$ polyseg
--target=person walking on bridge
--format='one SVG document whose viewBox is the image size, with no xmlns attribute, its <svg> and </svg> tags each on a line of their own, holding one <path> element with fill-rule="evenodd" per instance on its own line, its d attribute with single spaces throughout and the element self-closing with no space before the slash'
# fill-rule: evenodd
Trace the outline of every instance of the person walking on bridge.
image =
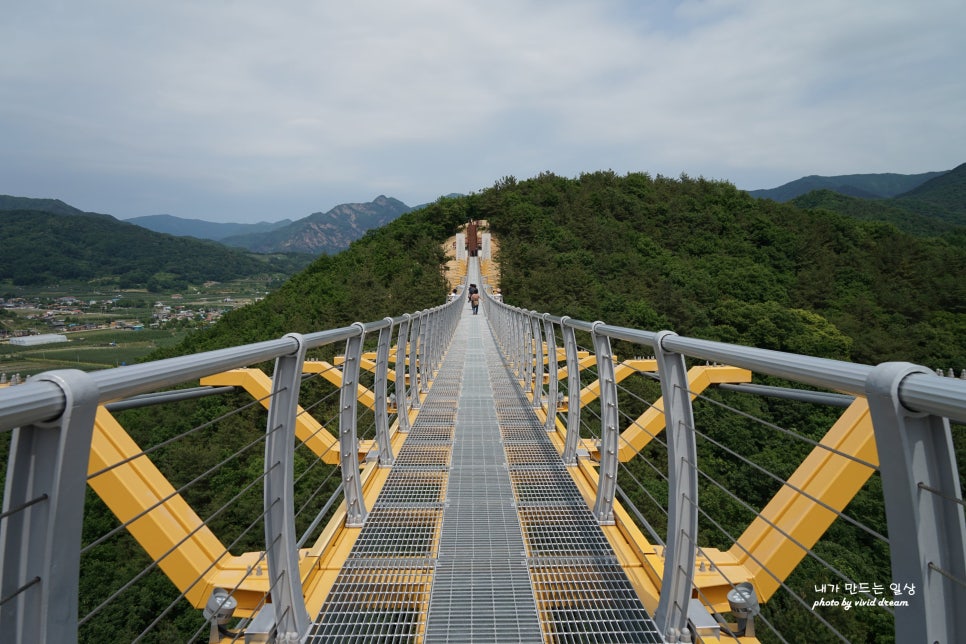
<svg viewBox="0 0 966 644">
<path fill-rule="evenodd" d="M 474 315 L 478 314 L 479 301 L 480 297 L 478 289 L 475 284 L 470 284 L 468 291 L 468 301 L 470 302 L 472 309 Z"/>
</svg>

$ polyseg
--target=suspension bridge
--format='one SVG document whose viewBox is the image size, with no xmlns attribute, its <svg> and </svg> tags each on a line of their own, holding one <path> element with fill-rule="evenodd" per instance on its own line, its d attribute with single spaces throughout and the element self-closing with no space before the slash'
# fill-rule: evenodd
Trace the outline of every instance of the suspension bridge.
<svg viewBox="0 0 966 644">
<path fill-rule="evenodd" d="M 822 609 L 860 606 L 886 613 L 891 630 L 880 635 L 902 642 L 966 642 L 966 533 L 956 444 L 966 421 L 966 383 L 911 364 L 860 365 L 584 321 L 519 309 L 492 297 L 492 262 L 466 256 L 464 282 L 482 285 L 480 315 L 473 315 L 462 294 L 437 308 L 345 327 L 98 372 L 53 371 L 0 390 L 0 429 L 10 435 L 0 532 L 0 639 L 12 642 L 77 642 L 106 613 L 124 609 L 125 593 L 152 575 L 165 575 L 176 590 L 170 604 L 147 619 L 134 641 L 291 642 L 589 642 L 850 641 Z M 204 519 L 190 503 L 217 485 L 217 470 L 239 454 L 228 454 L 201 477 L 175 485 L 176 472 L 161 472 L 151 456 L 253 408 L 266 429 L 245 449 L 264 453 L 259 472 Z M 118 419 L 126 409 L 226 396 L 243 392 L 250 404 L 177 431 L 158 430 L 154 445 L 139 444 Z M 773 473 L 700 422 L 707 407 L 735 415 L 759 432 L 780 432 L 806 456 L 786 474 Z M 891 569 L 859 579 L 823 559 L 815 545 L 834 524 L 857 530 L 889 552 Z M 131 579 L 86 598 L 79 591 L 97 547 L 130 534 L 151 562 Z M 781 397 L 806 407 L 837 410 L 824 436 L 813 438 L 753 417 L 726 397 Z M 764 507 L 751 507 L 737 492 L 715 489 L 699 458 L 708 449 L 776 490 Z M 845 508 L 873 476 L 880 479 L 887 536 L 848 515 Z M 85 491 L 89 486 L 117 520 L 93 536 L 84 525 Z M 223 517 L 253 491 L 262 507 L 229 537 L 217 533 Z M 767 604 L 779 595 L 811 616 L 807 633 L 791 632 Z M 720 502 L 701 503 L 707 489 L 749 512 L 747 526 L 734 535 L 723 526 Z M 827 583 L 798 588 L 788 580 L 803 560 L 817 562 Z M 173 614 L 194 615 L 193 634 L 169 630 Z M 721 548 L 702 542 L 710 525 L 731 545 Z M 324 400 L 337 410 L 331 419 L 312 415 Z M 767 376 L 783 386 L 751 384 L 754 375 Z M 327 347 L 336 355 L 330 361 L 309 357 Z M 239 552 L 238 544 L 254 540 L 261 548 Z M 617 355 L 615 344 L 642 357 Z"/>
</svg>

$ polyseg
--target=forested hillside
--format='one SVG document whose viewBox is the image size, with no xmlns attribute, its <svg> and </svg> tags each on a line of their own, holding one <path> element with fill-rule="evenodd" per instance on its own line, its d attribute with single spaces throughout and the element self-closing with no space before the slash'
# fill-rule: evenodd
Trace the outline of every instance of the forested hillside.
<svg viewBox="0 0 966 644">
<path fill-rule="evenodd" d="M 872 199 L 849 196 L 827 189 L 815 190 L 794 198 L 790 203 L 803 209 L 824 209 L 859 219 L 892 223 L 900 229 L 917 235 L 930 236 L 941 235 L 952 243 L 962 246 L 966 244 L 966 163 L 925 182 L 911 191 L 890 199 Z"/>
<path fill-rule="evenodd" d="M 305 262 L 283 256 L 257 256 L 241 250 L 231 249 L 214 242 L 156 233 L 132 224 L 119 221 L 108 215 L 77 212 L 62 214 L 32 210 L 0 211 L 0 237 L 3 241 L 3 260 L 0 264 L 0 280 L 11 280 L 14 285 L 42 285 L 64 280 L 96 281 L 121 288 L 146 287 L 150 290 L 180 289 L 207 281 L 224 281 L 264 273 L 291 273 Z"/>
<path fill-rule="evenodd" d="M 938 218 L 960 226 L 966 225 L 966 162 L 947 173 L 935 178 L 900 196 L 895 200 L 909 208 Z"/>
<path fill-rule="evenodd" d="M 261 302 L 227 313 L 216 326 L 190 337 L 178 352 L 203 350 L 278 337 L 289 332 L 307 332 L 348 325 L 356 321 L 369 321 L 435 306 L 445 301 L 446 286 L 440 268 L 445 259 L 441 243 L 465 222 L 466 204 L 456 200 L 442 200 L 431 207 L 404 215 L 384 227 L 371 230 L 342 253 L 318 258 L 309 268 L 295 276 Z"/>
<path fill-rule="evenodd" d="M 941 218 L 922 214 L 910 208 L 906 203 L 896 199 L 885 200 L 881 199 L 868 199 L 849 196 L 825 189 L 810 192 L 792 199 L 789 203 L 799 208 L 809 210 L 821 209 L 866 221 L 887 222 L 908 233 L 924 236 L 941 236 L 949 234 L 949 240 L 955 239 L 951 234 L 958 226 Z"/>
<path fill-rule="evenodd" d="M 526 308 L 652 330 L 667 328 L 688 335 L 863 362 L 907 360 L 935 367 L 966 366 L 966 284 L 966 251 L 941 239 L 911 236 L 889 225 L 753 198 L 728 183 L 600 172 L 569 179 L 547 174 L 523 182 L 508 178 L 475 195 L 443 199 L 370 232 L 339 255 L 320 258 L 261 302 L 227 314 L 216 326 L 189 336 L 185 343 L 154 358 L 276 338 L 288 332 L 312 332 L 442 304 L 447 288 L 441 274 L 442 242 L 470 218 L 487 220 L 500 245 L 501 284 L 506 302 Z M 716 525 L 701 519 L 701 544 L 726 549 L 749 522 L 748 508 L 761 508 L 781 484 L 743 469 L 703 440 L 698 449 L 702 470 L 722 488 L 701 483 L 702 507 L 714 508 Z M 705 403 L 696 408 L 698 424 L 719 440 L 782 478 L 788 476 L 811 447 Z M 206 432 L 171 456 L 159 453 L 151 457 L 177 486 L 203 475 L 219 456 L 204 446 L 213 439 L 223 449 L 257 440 L 264 432 L 264 414 L 250 409 L 210 438 Z M 883 543 L 839 520 L 814 549 L 824 560 L 859 581 L 888 583 L 889 555 Z M 245 394 L 125 412 L 121 420 L 139 443 L 148 444 L 251 402 Z M 789 428 L 817 441 L 837 418 L 838 410 L 711 390 L 706 395 L 774 426 Z M 764 615 L 792 642 L 835 641 L 827 632 L 815 633 L 812 611 L 782 591 L 768 602 Z M 883 612 L 829 610 L 822 615 L 850 641 L 890 642 L 892 618 Z M 260 469 L 255 453 L 188 499 L 202 517 L 220 507 Z M 667 485 L 638 458 L 622 470 L 620 483 L 652 524 L 662 526 L 662 510 L 640 491 L 638 480 L 658 499 Z M 86 593 L 98 597 L 97 585 L 110 573 L 119 579 L 146 564 L 133 545 L 98 555 L 99 575 L 90 576 Z M 874 476 L 846 512 L 879 533 L 885 533 L 880 480 Z M 97 642 L 107 633 L 139 632 L 136 615 L 107 613 L 84 631 L 84 641 Z M 633 419 L 658 392 L 655 384 L 632 379 L 625 382 L 620 411 Z M 132 601 L 149 620 L 177 593 L 165 582 L 153 581 Z M 827 569 L 807 558 L 787 583 L 807 597 L 816 584 L 829 581 Z M 219 517 L 218 530 L 231 533 L 260 507 L 257 495 L 230 516 Z M 89 496 L 86 521 L 92 536 L 113 523 L 102 506 Z M 337 396 L 311 410 L 318 419 L 334 418 Z M 198 612 L 184 606 L 179 620 L 198 623 Z M 235 550 L 258 547 L 257 542 L 240 541 Z M 643 456 L 661 464 L 664 455 L 646 452 Z M 720 489 L 732 490 L 742 503 L 738 504 Z"/>
<path fill-rule="evenodd" d="M 888 224 L 858 221 L 828 212 L 803 210 L 771 201 L 756 200 L 727 183 L 685 178 L 679 180 L 636 174 L 620 177 L 605 171 L 573 180 L 547 175 L 525 182 L 506 181 L 470 199 L 470 210 L 488 220 L 501 241 L 502 285 L 507 302 L 584 319 L 650 329 L 669 328 L 682 334 L 871 363 L 904 359 L 940 367 L 965 365 L 966 297 L 966 251 L 941 239 L 911 236 Z"/>
<path fill-rule="evenodd" d="M 441 303 L 445 288 L 436 265 L 442 259 L 437 245 L 469 218 L 486 219 L 500 240 L 501 283 L 508 303 L 576 318 L 649 329 L 668 328 L 682 334 L 871 363 L 889 360 L 907 360 L 940 367 L 965 365 L 966 297 L 966 251 L 942 239 L 908 235 L 891 225 L 755 199 L 726 182 L 601 172 L 569 179 L 547 174 L 524 182 L 508 178 L 479 194 L 441 200 L 366 235 L 343 254 L 322 258 L 260 304 L 233 313 L 192 346 L 218 346 L 396 314 Z"/>
<path fill-rule="evenodd" d="M 766 198 L 781 202 L 786 202 L 809 192 L 820 190 L 828 190 L 839 194 L 857 197 L 877 199 L 893 197 L 909 191 L 932 179 L 945 174 L 945 171 L 907 175 L 893 173 L 863 174 L 828 176 L 810 175 L 771 189 L 752 190 L 748 193 L 757 198 Z"/>
<path fill-rule="evenodd" d="M 48 212 L 63 215 L 74 215 L 85 214 L 80 210 L 58 199 L 44 199 L 19 197 L 8 195 L 0 195 L 0 211 L 25 210 Z"/>
</svg>

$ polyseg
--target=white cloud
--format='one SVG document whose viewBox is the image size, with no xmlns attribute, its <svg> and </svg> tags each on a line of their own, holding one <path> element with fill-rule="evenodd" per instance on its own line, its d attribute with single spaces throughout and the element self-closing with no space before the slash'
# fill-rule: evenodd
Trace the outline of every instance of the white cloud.
<svg viewBox="0 0 966 644">
<path fill-rule="evenodd" d="M 0 139 L 17 143 L 0 150 L 0 192 L 59 197 L 80 207 L 130 216 L 190 207 L 211 217 L 261 217 L 262 203 L 290 204 L 289 217 L 386 192 L 414 204 L 447 192 L 480 189 L 507 173 L 525 177 L 546 169 L 570 175 L 603 168 L 712 175 L 749 188 L 768 187 L 811 173 L 910 172 L 949 168 L 963 161 L 966 66 L 966 9 L 959 0 L 778 3 L 765 0 L 609 0 L 525 1 L 363 0 L 350 3 L 219 1 L 180 3 L 106 1 L 63 3 L 41 0 L 12 7 L 0 29 Z"/>
</svg>

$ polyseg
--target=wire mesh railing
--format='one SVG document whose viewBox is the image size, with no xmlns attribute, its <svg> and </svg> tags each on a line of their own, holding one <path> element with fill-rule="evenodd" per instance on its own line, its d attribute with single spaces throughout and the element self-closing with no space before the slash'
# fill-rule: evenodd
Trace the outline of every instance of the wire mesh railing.
<svg viewBox="0 0 966 644">
<path fill-rule="evenodd" d="M 510 307 L 483 297 L 488 319 L 530 405 L 542 415 L 565 464 L 596 494 L 592 512 L 611 540 L 626 539 L 622 556 L 640 569 L 635 586 L 669 642 L 682 638 L 755 636 L 762 641 L 795 641 L 788 629 L 807 629 L 809 641 L 865 641 L 888 629 L 900 641 L 956 641 L 965 635 L 966 555 L 960 468 L 966 407 L 966 382 L 909 364 L 858 365 L 555 317 Z M 0 433 L 10 445 L 0 525 L 0 629 L 14 641 L 177 641 L 201 638 L 206 630 L 229 640 L 264 634 L 298 638 L 308 633 L 308 612 L 322 604 L 321 553 L 338 539 L 331 526 L 364 524 L 367 514 L 363 491 L 377 468 L 392 465 L 392 447 L 437 371 L 462 306 L 457 304 L 384 320 L 96 373 L 51 372 L 0 390 Z M 339 348 L 344 341 L 343 361 L 305 361 L 319 347 Z M 236 384 L 195 386 L 227 372 Z M 629 358 L 642 350 L 654 358 Z"/>
<path fill-rule="evenodd" d="M 0 390 L 0 434 L 8 444 L 3 514 L 0 518 L 0 626 L 7 641 L 194 641 L 210 629 L 212 638 L 284 637 L 309 631 L 307 601 L 302 585 L 321 586 L 312 576 L 323 572 L 317 562 L 334 525 L 344 525 L 354 509 L 364 517 L 363 485 L 373 478 L 372 469 L 392 462 L 392 433 L 406 429 L 403 419 L 429 379 L 460 313 L 457 307 L 438 307 L 404 316 L 217 351 L 91 373 L 58 370 Z M 306 360 L 307 352 L 337 353 L 344 342 L 343 361 L 337 365 Z M 197 387 L 199 380 L 233 382 Z"/>
<path fill-rule="evenodd" d="M 961 606 L 966 600 L 966 554 L 960 467 L 954 444 L 962 452 L 959 423 L 966 422 L 966 383 L 914 365 L 889 363 L 873 367 L 580 321 L 519 309 L 487 298 L 483 301 L 508 363 L 561 437 L 556 441 L 564 456 L 576 445 L 589 468 L 575 467 L 574 476 L 588 476 L 597 491 L 598 521 L 627 522 L 644 533 L 628 548 L 651 579 L 641 599 L 657 605 L 655 618 L 669 642 L 689 631 L 692 637 L 754 635 L 764 641 L 796 641 L 808 630 L 808 641 L 869 641 L 886 632 L 900 641 L 953 641 L 966 635 Z M 539 378 L 540 366 L 562 357 L 561 379 Z M 652 352 L 653 359 L 613 357 L 611 342 L 627 353 Z"/>
</svg>

